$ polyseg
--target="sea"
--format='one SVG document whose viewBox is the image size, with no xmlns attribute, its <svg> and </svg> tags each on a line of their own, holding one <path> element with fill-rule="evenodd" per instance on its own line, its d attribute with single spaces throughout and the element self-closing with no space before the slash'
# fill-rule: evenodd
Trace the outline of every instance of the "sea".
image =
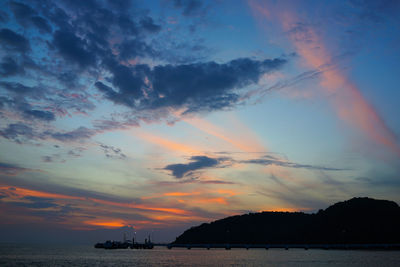
<svg viewBox="0 0 400 267">
<path fill-rule="evenodd" d="M 165 247 L 156 247 L 151 250 L 124 249 L 112 250 L 96 249 L 92 246 L 56 245 L 24 245 L 0 244 L 0 266 L 347 266 L 361 266 L 365 267 L 372 266 L 400 266 L 400 251 L 327 250 L 313 249 L 306 250 L 302 249 L 268 249 L 234 249 L 229 250 L 221 249 L 200 249 L 193 248 L 189 250 L 182 248 L 173 248 L 169 250 Z"/>
</svg>

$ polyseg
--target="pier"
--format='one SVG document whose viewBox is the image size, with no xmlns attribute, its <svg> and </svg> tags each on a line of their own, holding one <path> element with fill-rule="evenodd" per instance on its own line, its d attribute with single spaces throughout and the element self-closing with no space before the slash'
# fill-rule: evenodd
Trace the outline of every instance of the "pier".
<svg viewBox="0 0 400 267">
<path fill-rule="evenodd" d="M 302 249 L 309 250 L 307 249 L 342 250 L 400 250 L 400 244 L 167 244 L 167 249 L 178 248 L 185 248 L 189 249 L 196 248 L 212 249 L 210 248 L 220 249 L 224 249 L 229 250 L 234 248 L 257 249 L 283 249 L 287 250 L 292 249 Z"/>
</svg>

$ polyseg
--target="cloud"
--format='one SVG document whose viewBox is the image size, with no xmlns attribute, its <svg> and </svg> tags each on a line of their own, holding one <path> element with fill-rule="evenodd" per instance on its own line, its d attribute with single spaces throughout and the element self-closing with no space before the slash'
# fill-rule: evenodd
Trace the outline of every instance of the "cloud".
<svg viewBox="0 0 400 267">
<path fill-rule="evenodd" d="M 10 4 L 11 9 L 18 23 L 24 27 L 35 26 L 42 32 L 51 32 L 51 27 L 47 21 L 47 20 L 37 15 L 37 12 L 34 10 L 29 6 L 22 3 L 12 1 Z"/>
<path fill-rule="evenodd" d="M 173 176 L 175 176 L 175 178 L 181 178 L 187 174 L 193 171 L 205 168 L 218 166 L 217 165 L 219 164 L 219 160 L 205 156 L 194 156 L 189 159 L 192 161 L 186 164 L 174 164 L 168 165 L 163 169 L 171 171 Z"/>
<path fill-rule="evenodd" d="M 59 207 L 59 205 L 55 203 L 54 204 L 54 200 L 49 198 L 44 198 L 31 196 L 27 196 L 27 197 L 22 198 L 22 200 L 27 200 L 30 202 L 15 202 L 14 205 L 19 206 L 36 209 L 45 209 Z"/>
<path fill-rule="evenodd" d="M 35 11 L 29 6 L 22 3 L 11 1 L 10 4 L 11 9 L 14 15 L 17 19 L 17 20 L 22 21 L 36 14 L 36 11 Z"/>
<path fill-rule="evenodd" d="M 355 11 L 359 18 L 359 19 L 373 22 L 374 23 L 380 23 L 387 19 L 391 17 L 396 18 L 400 9 L 400 3 L 397 1 L 388 0 L 380 1 L 376 1 L 355 0 L 350 1 L 350 5 L 353 9 L 351 11 Z"/>
<path fill-rule="evenodd" d="M 240 58 L 221 63 L 201 60 L 196 56 L 185 63 L 169 60 L 177 54 L 170 50 L 177 51 L 181 59 L 194 54 L 203 56 L 200 51 L 209 51 L 201 40 L 196 39 L 192 42 L 172 43 L 165 36 L 165 28 L 146 12 L 128 4 L 115 3 L 107 1 L 90 1 L 78 4 L 74 1 L 58 2 L 16 2 L 12 1 L 8 7 L 17 23 L 23 27 L 26 38 L 13 28 L 0 30 L 0 44 L 11 53 L 3 58 L 0 64 L 0 73 L 8 77 L 22 75 L 18 81 L 10 79 L 0 82 L 0 86 L 5 89 L 6 95 L 1 100 L 0 108 L 12 112 L 16 112 L 20 120 L 29 120 L 29 124 L 15 122 L 0 130 L 0 135 L 14 141 L 23 142 L 23 138 L 41 140 L 49 138 L 64 142 L 88 139 L 97 133 L 119 128 L 138 126 L 140 122 L 177 121 L 174 111 L 178 110 L 183 114 L 208 112 L 231 109 L 245 102 L 242 97 L 248 86 L 257 84 L 262 75 L 279 69 L 287 63 L 287 59 L 282 58 L 268 59 Z M 130 114 L 118 117 L 95 119 L 95 129 L 83 127 L 67 132 L 48 127 L 59 117 L 71 116 L 75 113 L 87 115 L 96 108 L 95 103 L 100 103 L 104 99 L 129 109 Z M 201 1 L 174 1 L 174 7 L 182 9 L 183 16 L 195 16 L 206 9 Z M 48 59 L 44 62 L 39 61 L 38 46 Z M 43 123 L 47 123 L 45 130 L 39 130 Z M 98 93 L 87 87 L 93 84 Z M 48 33 L 44 38 L 37 30 Z M 26 55 L 27 51 L 32 51 L 33 55 Z M 134 9 L 136 16 L 129 15 Z M 99 99 L 99 91 L 103 99 Z"/>
<path fill-rule="evenodd" d="M 18 174 L 22 172 L 28 171 L 32 170 L 26 168 L 20 167 L 17 165 L 1 162 L 0 163 L 0 175 L 2 175 L 13 176 Z"/>
<path fill-rule="evenodd" d="M 35 25 L 40 31 L 48 33 L 51 33 L 52 29 L 48 22 L 48 21 L 43 18 L 39 16 L 34 16 L 33 18 L 32 16 L 30 20 L 32 21 L 33 25 Z"/>
<path fill-rule="evenodd" d="M 34 110 L 25 110 L 24 113 L 28 117 L 36 119 L 38 119 L 46 121 L 51 121 L 55 120 L 55 116 L 52 112 L 48 111 Z"/>
<path fill-rule="evenodd" d="M 35 88 L 33 87 L 26 86 L 18 82 L 0 82 L 0 86 L 13 93 L 24 95 L 25 94 L 32 94 L 35 92 Z"/>
<path fill-rule="evenodd" d="M 198 15 L 203 14 L 204 10 L 203 9 L 202 1 L 198 0 L 174 0 L 174 6 L 177 8 L 181 8 L 182 10 L 182 14 L 185 16 L 194 16 Z"/>
<path fill-rule="evenodd" d="M 113 74 L 112 84 L 116 89 L 96 81 L 95 86 L 103 93 L 106 98 L 115 103 L 124 105 L 137 110 L 143 110 L 165 108 L 184 109 L 184 113 L 220 110 L 234 106 L 239 100 L 239 90 L 251 84 L 257 83 L 262 74 L 276 70 L 286 63 L 286 59 L 268 59 L 261 61 L 245 58 L 241 58 L 222 64 L 209 62 L 180 65 L 158 65 L 151 70 L 148 66 L 140 65 L 130 68 L 112 61 L 107 64 Z"/>
<path fill-rule="evenodd" d="M 36 134 L 33 129 L 29 126 L 22 123 L 12 123 L 7 126 L 7 127 L 0 130 L 0 136 L 13 141 L 17 143 L 21 143 L 24 141 L 23 140 L 19 138 L 21 137 L 24 139 L 32 139 L 36 138 Z"/>
<path fill-rule="evenodd" d="M 259 158 L 247 160 L 242 160 L 236 159 L 229 157 L 217 158 L 213 158 L 206 156 L 192 156 L 189 163 L 183 164 L 170 164 L 162 169 L 170 171 L 174 177 L 179 179 L 185 176 L 191 175 L 194 171 L 206 168 L 217 167 L 224 167 L 231 166 L 235 164 L 254 164 L 267 166 L 272 165 L 291 168 L 307 169 L 311 170 L 332 171 L 342 171 L 347 169 L 327 167 L 323 166 L 318 166 L 306 164 L 300 164 L 292 162 L 288 160 L 284 160 L 268 154 Z M 184 181 L 188 183 L 193 182 L 222 184 L 226 182 L 218 180 L 200 180 L 196 177 L 190 177 L 190 179 Z M 223 153 L 226 155 L 228 153 Z"/>
<path fill-rule="evenodd" d="M 157 52 L 150 46 L 145 42 L 142 40 L 138 38 L 134 38 L 130 39 L 127 39 L 115 46 L 119 51 L 119 59 L 126 61 L 126 60 L 133 59 L 137 57 L 143 57 L 148 56 L 152 57 L 156 55 Z"/>
<path fill-rule="evenodd" d="M 161 26 L 154 23 L 153 19 L 150 17 L 145 17 L 140 20 L 140 24 L 144 30 L 149 31 L 147 32 L 155 33 L 160 31 L 161 30 Z"/>
<path fill-rule="evenodd" d="M 14 58 L 13 58 L 9 56 L 4 56 L 6 57 L 3 57 L 1 62 L 0 65 L 0 75 L 2 75 L 4 77 L 12 76 L 22 74 L 24 73 L 24 68 L 17 63 Z"/>
<path fill-rule="evenodd" d="M 89 129 L 85 127 L 80 127 L 76 129 L 71 131 L 63 132 L 47 132 L 48 135 L 57 140 L 64 142 L 75 141 L 84 139 L 88 139 L 97 133 L 93 130 Z"/>
<path fill-rule="evenodd" d="M 43 162 L 49 163 L 56 162 L 56 160 L 54 159 L 59 158 L 59 155 L 57 154 L 54 155 L 50 156 L 42 156 L 41 158 Z"/>
<path fill-rule="evenodd" d="M 54 33 L 53 40 L 53 44 L 58 50 L 60 55 L 65 59 L 73 63 L 77 63 L 80 67 L 86 67 L 95 63 L 95 55 L 91 52 L 87 42 L 74 34 L 74 33 L 67 30 L 58 30 Z"/>
<path fill-rule="evenodd" d="M 69 131 L 56 131 L 52 130 L 38 131 L 33 128 L 30 125 L 20 122 L 16 123 L 12 123 L 0 130 L 0 135 L 4 138 L 8 139 L 17 143 L 23 143 L 28 142 L 32 140 L 41 140 L 52 139 L 63 142 L 71 142 L 82 141 L 90 138 L 97 133 L 95 130 L 84 127 L 80 127 L 76 129 Z"/>
<path fill-rule="evenodd" d="M 105 154 L 106 157 L 108 158 L 121 159 L 125 159 L 126 157 L 126 156 L 122 151 L 120 148 L 115 148 L 117 147 L 107 145 L 100 143 L 99 144 L 100 148 L 102 149 Z"/>
<path fill-rule="evenodd" d="M 41 158 L 43 162 L 50 163 L 56 163 L 54 162 L 61 163 L 65 163 L 67 160 L 67 158 L 72 158 L 70 157 L 76 158 L 81 157 L 83 152 L 87 149 L 83 147 L 76 147 L 72 149 L 71 149 L 66 152 L 60 152 L 55 154 L 42 156 Z M 56 145 L 53 147 L 55 147 L 59 148 L 60 147 Z"/>
<path fill-rule="evenodd" d="M 6 107 L 14 112 L 16 112 L 23 118 L 27 120 L 37 119 L 43 121 L 52 121 L 56 119 L 55 113 L 51 111 L 47 110 L 40 110 L 43 109 L 50 109 L 50 107 L 39 107 L 35 108 L 29 103 L 33 99 L 38 100 L 43 98 L 45 93 L 46 89 L 42 89 L 37 87 L 30 87 L 19 83 L 7 82 L 0 82 L 0 87 L 2 87 L 12 94 L 2 99 L 3 107 Z M 51 105 L 49 102 L 47 105 Z"/>
<path fill-rule="evenodd" d="M 283 161 L 276 159 L 269 157 L 271 158 L 260 158 L 256 159 L 246 160 L 239 161 L 239 163 L 246 164 L 252 164 L 265 165 L 265 166 L 269 165 L 273 165 L 285 167 L 295 168 L 310 169 L 314 170 L 333 171 L 342 171 L 347 169 L 334 168 L 330 167 L 317 166 L 305 164 L 300 164 L 288 161 Z"/>
<path fill-rule="evenodd" d="M 282 25 L 292 43 L 295 48 L 298 55 L 304 59 L 304 63 L 318 71 L 322 71 L 320 77 L 320 88 L 329 98 L 339 118 L 344 121 L 350 126 L 359 130 L 376 143 L 379 144 L 398 156 L 400 156 L 400 145 L 394 132 L 387 124 L 379 113 L 371 103 L 366 99 L 357 85 L 349 79 L 342 69 L 334 68 L 326 68 L 326 66 L 330 66 L 335 64 L 335 58 L 327 45 L 327 41 L 325 36 L 320 32 L 323 32 L 309 17 L 299 13 L 287 6 L 275 6 L 268 3 L 263 3 L 263 5 L 251 6 L 256 13 L 267 19 L 271 18 L 263 11 L 271 9 L 275 17 Z M 388 11 L 386 4 L 380 5 L 368 5 L 367 9 L 374 14 L 383 14 Z M 362 3 L 358 3 L 354 6 L 366 6 Z M 352 23 L 355 25 L 361 25 L 358 23 Z M 372 28 L 363 26 L 363 28 Z"/>
<path fill-rule="evenodd" d="M 257 102 L 260 102 L 265 95 L 271 92 L 280 90 L 291 87 L 306 80 L 315 79 L 320 77 L 322 73 L 322 70 L 314 70 L 310 71 L 306 71 L 288 79 L 286 79 L 279 81 L 272 85 L 266 88 L 263 86 L 254 90 L 249 91 L 243 95 L 243 99 L 247 99 L 253 96 L 257 96 Z"/>
<path fill-rule="evenodd" d="M 8 21 L 9 19 L 9 17 L 7 13 L 1 10 L 0 11 L 0 22 L 4 23 Z"/>
<path fill-rule="evenodd" d="M 15 51 L 23 53 L 27 52 L 31 49 L 29 41 L 26 38 L 19 34 L 9 29 L 4 28 L 0 30 L 0 45 L 6 50 L 11 51 Z"/>
<path fill-rule="evenodd" d="M 171 42 L 163 25 L 146 11 L 140 10 L 129 3 L 115 3 L 111 1 L 86 1 L 82 3 L 71 1 L 57 2 L 45 1 L 40 3 L 11 1 L 8 7 L 16 22 L 24 28 L 24 36 L 19 34 L 14 23 L 14 28 L 0 30 L 0 45 L 12 53 L 1 60 L 0 73 L 8 77 L 20 74 L 22 79 L 1 81 L 0 86 L 9 93 L 2 100 L 1 108 L 12 112 L 16 111 L 21 118 L 32 121 L 29 126 L 37 131 L 34 121 L 51 124 L 58 117 L 71 116 L 75 113 L 87 115 L 96 107 L 94 103 L 106 99 L 118 105 L 129 108 L 132 118 L 109 118 L 96 119 L 96 130 L 75 130 L 69 133 L 55 130 L 35 134 L 38 139 L 52 138 L 58 140 L 76 139 L 78 135 L 87 138 L 96 132 L 133 126 L 139 126 L 139 122 L 174 121 L 173 111 L 181 109 L 184 114 L 191 113 L 209 112 L 233 108 L 244 102 L 242 96 L 247 86 L 256 84 L 262 75 L 280 68 L 288 61 L 282 58 L 264 59 L 238 58 L 224 63 L 205 61 L 205 53 L 210 51 L 199 38 L 183 42 Z M 181 9 L 184 16 L 196 16 L 206 9 L 201 1 L 174 1 L 173 7 Z M 42 57 L 36 53 L 39 47 L 41 52 L 48 58 L 45 62 L 37 60 Z M 102 99 L 87 86 L 91 83 L 102 95 Z M 34 55 L 26 55 L 27 51 L 32 51 Z M 44 37 L 43 32 L 50 34 Z"/>
</svg>

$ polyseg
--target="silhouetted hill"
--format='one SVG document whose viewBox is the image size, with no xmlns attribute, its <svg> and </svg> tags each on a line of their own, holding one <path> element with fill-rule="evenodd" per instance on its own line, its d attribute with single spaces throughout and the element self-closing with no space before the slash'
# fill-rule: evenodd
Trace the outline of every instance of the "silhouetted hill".
<svg viewBox="0 0 400 267">
<path fill-rule="evenodd" d="M 369 198 L 355 198 L 335 204 L 314 214 L 308 214 L 301 212 L 268 212 L 254 213 L 229 217 L 188 229 L 173 242 L 177 244 L 221 244 L 225 243 L 238 244 L 326 244 L 375 243 L 400 243 L 400 208 L 395 202 L 384 200 L 377 200 Z"/>
</svg>

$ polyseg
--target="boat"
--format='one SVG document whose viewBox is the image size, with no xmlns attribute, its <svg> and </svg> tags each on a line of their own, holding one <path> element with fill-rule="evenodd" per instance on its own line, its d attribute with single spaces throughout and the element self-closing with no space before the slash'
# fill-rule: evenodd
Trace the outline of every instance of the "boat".
<svg viewBox="0 0 400 267">
<path fill-rule="evenodd" d="M 125 249 L 129 248 L 134 249 L 153 249 L 154 245 L 151 241 L 150 236 L 148 236 L 148 239 L 146 238 L 144 243 L 135 243 L 135 241 L 133 237 L 132 241 L 128 240 L 125 239 L 125 234 L 124 237 L 124 241 L 115 241 L 107 240 L 106 242 L 102 243 L 96 243 L 93 248 L 113 249 Z"/>
</svg>

